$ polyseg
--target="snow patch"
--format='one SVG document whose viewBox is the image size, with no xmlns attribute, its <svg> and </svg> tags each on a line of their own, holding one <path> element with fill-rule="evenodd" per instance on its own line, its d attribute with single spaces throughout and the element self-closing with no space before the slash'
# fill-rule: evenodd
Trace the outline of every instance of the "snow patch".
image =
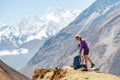
<svg viewBox="0 0 120 80">
<path fill-rule="evenodd" d="M 43 29 L 35 35 L 30 36 L 27 38 L 27 42 L 32 40 L 35 39 L 42 39 L 43 37 L 46 38 L 48 37 L 46 33 L 47 31 L 47 27 L 46 27 Z"/>
<path fill-rule="evenodd" d="M 58 23 L 60 22 L 60 19 L 58 17 L 51 13 L 51 14 L 46 15 L 46 19 L 50 21 L 52 21 Z"/>
</svg>

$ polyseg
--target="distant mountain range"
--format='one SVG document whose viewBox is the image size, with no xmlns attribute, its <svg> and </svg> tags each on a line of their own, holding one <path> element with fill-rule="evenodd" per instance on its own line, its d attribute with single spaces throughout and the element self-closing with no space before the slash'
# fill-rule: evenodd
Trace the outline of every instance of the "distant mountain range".
<svg viewBox="0 0 120 80">
<path fill-rule="evenodd" d="M 97 67 L 99 67 L 101 71 L 108 72 L 109 72 L 116 75 L 120 75 L 120 32 L 120 0 L 96 0 L 91 6 L 85 10 L 72 22 L 66 27 L 63 29 L 55 36 L 46 41 L 45 43 L 39 50 L 35 55 L 28 63 L 27 65 L 23 67 L 20 71 L 26 75 L 29 76 L 31 76 L 35 68 L 45 68 L 58 67 L 62 67 L 66 65 L 71 65 L 73 60 L 73 57 L 78 54 L 77 53 L 78 48 L 77 47 L 77 41 L 73 38 L 77 35 L 81 35 L 87 42 L 90 48 L 90 56 Z"/>
<path fill-rule="evenodd" d="M 0 59 L 0 80 L 31 80 L 17 71 L 13 69 L 7 65 L 2 61 Z"/>
<path fill-rule="evenodd" d="M 47 40 L 53 36 L 66 26 L 77 17 L 80 12 L 79 10 L 74 10 L 58 8 L 54 8 L 50 7 L 45 14 L 41 17 L 40 18 L 36 16 L 32 16 L 28 18 L 24 18 L 18 23 L 13 24 L 9 25 L 5 25 L 1 24 L 0 27 L 0 59 L 1 59 L 7 63 L 7 64 L 16 69 L 20 69 L 22 67 L 27 63 L 30 58 L 32 58 L 39 49 L 44 43 Z"/>
</svg>

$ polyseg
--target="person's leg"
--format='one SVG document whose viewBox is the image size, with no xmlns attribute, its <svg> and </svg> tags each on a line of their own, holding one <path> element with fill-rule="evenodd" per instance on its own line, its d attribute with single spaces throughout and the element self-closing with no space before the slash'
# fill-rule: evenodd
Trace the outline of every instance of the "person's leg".
<svg viewBox="0 0 120 80">
<path fill-rule="evenodd" d="M 87 66 L 88 60 L 87 62 L 87 58 L 84 54 L 85 66 L 84 65 L 85 69 L 82 70 L 84 71 L 88 71 Z"/>
<path fill-rule="evenodd" d="M 87 59 L 90 63 L 94 63 L 92 61 L 88 56 L 87 54 L 86 57 L 87 55 Z"/>
<path fill-rule="evenodd" d="M 88 56 L 89 54 L 89 50 L 85 50 L 84 53 L 85 59 L 87 60 L 86 63 L 89 61 L 91 64 L 91 68 L 93 68 L 95 66 L 92 61 Z"/>
<path fill-rule="evenodd" d="M 93 68 L 95 66 L 91 59 L 88 57 L 88 59 L 91 64 L 91 68 Z"/>
<path fill-rule="evenodd" d="M 84 55 L 85 64 L 87 65 L 88 61 L 88 59 L 87 55 Z"/>
<path fill-rule="evenodd" d="M 89 63 L 88 62 L 88 60 L 91 64 L 91 68 L 93 68 L 95 66 L 92 61 L 88 56 L 89 55 L 84 55 L 85 57 L 85 64 Z"/>
</svg>

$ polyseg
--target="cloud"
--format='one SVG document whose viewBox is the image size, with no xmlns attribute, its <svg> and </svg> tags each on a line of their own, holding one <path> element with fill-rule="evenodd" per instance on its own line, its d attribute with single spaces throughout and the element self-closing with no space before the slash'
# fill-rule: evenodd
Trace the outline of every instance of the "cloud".
<svg viewBox="0 0 120 80">
<path fill-rule="evenodd" d="M 15 55 L 22 54 L 26 54 L 30 51 L 27 49 L 22 48 L 15 50 L 11 51 L 5 50 L 0 51 L 0 56 Z"/>
</svg>

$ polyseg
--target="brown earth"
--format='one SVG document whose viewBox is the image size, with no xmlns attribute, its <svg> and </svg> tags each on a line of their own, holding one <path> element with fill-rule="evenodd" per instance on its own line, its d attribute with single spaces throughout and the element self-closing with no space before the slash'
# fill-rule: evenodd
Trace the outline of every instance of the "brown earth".
<svg viewBox="0 0 120 80">
<path fill-rule="evenodd" d="M 6 64 L 2 61 L 0 59 L 0 80 L 30 80 L 30 79 L 17 71 L 13 69 Z"/>
</svg>

